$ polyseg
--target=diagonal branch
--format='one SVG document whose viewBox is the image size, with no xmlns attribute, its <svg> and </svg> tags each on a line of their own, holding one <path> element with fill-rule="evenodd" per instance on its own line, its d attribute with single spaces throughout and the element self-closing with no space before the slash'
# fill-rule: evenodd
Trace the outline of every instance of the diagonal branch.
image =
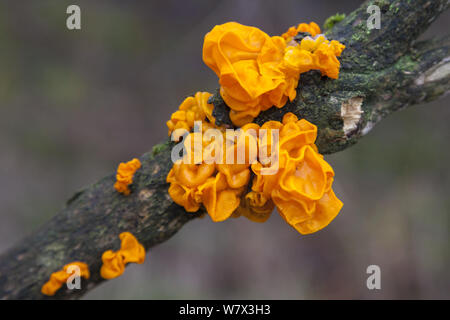
<svg viewBox="0 0 450 320">
<path fill-rule="evenodd" d="M 449 7 L 448 0 L 390 0 L 366 2 L 327 33 L 327 37 L 343 42 L 347 47 L 341 58 L 342 64 L 339 80 L 324 79 L 316 71 L 301 75 L 296 99 L 281 109 L 272 108 L 260 114 L 255 122 L 261 123 L 270 120 L 280 120 L 285 112 L 293 112 L 320 127 L 317 145 L 322 153 L 333 153 L 349 147 L 370 131 L 375 124 L 386 116 L 407 106 L 430 101 L 450 91 L 450 37 L 414 43 L 417 38 L 439 14 Z M 67 263 L 78 260 L 88 264 L 92 275 L 89 280 L 83 280 L 81 290 L 60 290 L 54 298 L 64 299 L 77 298 L 104 281 L 99 274 L 102 253 L 110 249 L 117 250 L 120 245 L 118 235 L 124 231 L 131 231 L 147 249 L 167 240 L 187 222 L 203 213 L 186 213 L 183 208 L 173 203 L 167 192 L 166 176 L 171 167 L 170 155 L 172 144 L 166 141 L 141 157 L 142 167 L 136 174 L 130 196 L 124 197 L 113 189 L 114 173 L 76 193 L 62 210 L 48 222 L 14 247 L 0 256 L 0 299 L 43 299 L 40 289 L 52 273 L 58 270 Z M 370 3 L 379 5 L 382 13 L 381 30 L 368 30 L 365 23 L 369 15 L 365 10 Z M 213 97 L 216 117 L 225 122 L 227 108 L 218 94 Z"/>
</svg>

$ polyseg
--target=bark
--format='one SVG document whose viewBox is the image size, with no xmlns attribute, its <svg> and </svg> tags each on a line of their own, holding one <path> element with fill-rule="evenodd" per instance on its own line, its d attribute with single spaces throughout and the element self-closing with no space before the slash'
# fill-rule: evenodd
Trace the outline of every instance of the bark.
<svg viewBox="0 0 450 320">
<path fill-rule="evenodd" d="M 450 37 L 416 42 L 417 37 L 449 6 L 448 0 L 384 0 L 366 2 L 327 32 L 327 37 L 344 43 L 346 47 L 341 57 L 341 70 L 339 79 L 334 80 L 323 77 L 318 72 L 312 71 L 302 75 L 297 90 L 297 98 L 281 109 L 273 108 L 261 113 L 255 121 L 260 124 L 268 120 L 280 120 L 286 112 L 291 112 L 317 125 L 319 129 L 317 144 L 321 153 L 334 153 L 349 147 L 370 131 L 375 124 L 390 114 L 408 106 L 431 101 L 450 91 Z M 173 203 L 167 192 L 166 176 L 172 165 L 170 158 L 172 142 L 166 141 L 141 157 L 142 167 L 135 175 L 131 196 L 124 196 L 114 191 L 115 172 L 76 193 L 59 213 L 28 237 L 0 256 L 0 299 L 48 299 L 40 291 L 42 285 L 48 280 L 50 275 L 71 261 L 82 261 L 88 264 L 91 272 L 91 279 L 82 281 L 82 290 L 68 290 L 63 287 L 53 298 L 60 299 L 78 298 L 104 281 L 99 274 L 102 253 L 108 249 L 117 250 L 120 245 L 118 235 L 124 231 L 132 232 L 147 249 L 167 240 L 187 222 L 203 214 L 202 209 L 197 213 L 188 213 L 181 207 Z M 369 14 L 365 11 L 370 4 L 377 4 L 381 10 L 381 29 L 368 30 L 366 24 Z M 212 99 L 218 121 L 229 123 L 226 106 L 217 92 Z"/>
</svg>

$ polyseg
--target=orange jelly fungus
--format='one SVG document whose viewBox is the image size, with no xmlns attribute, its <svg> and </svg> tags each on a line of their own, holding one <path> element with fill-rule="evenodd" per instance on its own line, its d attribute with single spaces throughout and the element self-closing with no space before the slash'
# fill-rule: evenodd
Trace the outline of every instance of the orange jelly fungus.
<svg viewBox="0 0 450 320">
<path fill-rule="evenodd" d="M 90 275 L 89 269 L 87 264 L 80 262 L 76 261 L 68 264 L 64 266 L 62 270 L 56 272 L 51 274 L 49 281 L 44 284 L 41 289 L 41 292 L 45 295 L 49 296 L 53 296 L 66 282 L 73 273 L 68 273 L 69 266 L 75 266 L 79 268 L 80 272 L 80 276 L 86 279 L 89 279 Z"/>
<path fill-rule="evenodd" d="M 339 77 L 340 63 L 337 59 L 345 48 L 340 42 L 326 39 L 317 24 L 313 22 L 292 27 L 281 36 L 271 37 L 259 29 L 234 22 L 229 22 L 215 27 L 204 37 L 203 60 L 219 77 L 220 95 L 230 109 L 229 114 L 231 122 L 245 133 L 251 129 L 256 135 L 239 135 L 237 140 L 229 137 L 225 125 L 218 127 L 212 114 L 214 106 L 208 102 L 212 94 L 205 92 L 197 92 L 194 97 L 187 97 L 167 123 L 169 134 L 178 129 L 192 131 L 195 121 L 202 121 L 202 131 L 187 134 L 183 141 L 185 152 L 183 158 L 175 162 L 166 179 L 170 184 L 168 192 L 174 202 L 182 206 L 189 212 L 196 212 L 203 206 L 214 222 L 223 221 L 231 217 L 243 216 L 255 222 L 267 221 L 275 207 L 287 223 L 303 234 L 313 233 L 327 226 L 339 212 L 343 205 L 332 190 L 334 171 L 318 152 L 315 142 L 317 135 L 317 127 L 305 119 L 300 120 L 292 113 L 285 114 L 282 121 L 269 121 L 260 126 L 252 122 L 259 113 L 272 107 L 282 108 L 287 102 L 295 99 L 300 74 L 317 69 L 325 76 L 335 79 Z M 207 136 L 208 129 L 217 129 L 220 139 L 215 138 L 213 144 Z M 279 130 L 279 139 L 276 143 L 272 135 L 273 130 Z M 267 150 L 270 161 L 259 154 L 260 150 Z M 244 159 L 229 162 L 228 155 L 235 160 L 243 153 Z M 273 147 L 277 148 L 278 157 L 272 157 Z M 273 173 L 267 174 L 273 167 L 277 168 Z M 252 151 L 259 155 L 251 158 Z"/>
<path fill-rule="evenodd" d="M 301 24 L 295 29 L 291 29 L 281 37 L 275 36 L 271 37 L 259 29 L 234 22 L 229 22 L 215 27 L 204 37 L 203 54 L 203 62 L 216 73 L 219 78 L 221 96 L 230 109 L 230 118 L 234 125 L 239 126 L 249 123 L 261 112 L 274 106 L 280 108 L 284 106 L 288 100 L 292 101 L 296 97 L 298 81 L 301 73 L 314 69 L 320 70 L 322 74 L 334 78 L 338 77 L 340 64 L 336 57 L 340 55 L 345 46 L 336 41 L 327 41 L 324 35 L 319 35 L 320 29 L 315 23 Z M 293 36 L 299 32 L 307 32 L 311 34 L 311 40 L 318 45 L 311 46 L 308 41 L 303 45 L 291 40 Z M 321 40 L 316 39 L 317 35 Z"/>
<path fill-rule="evenodd" d="M 282 123 L 274 121 L 264 124 L 261 128 L 277 126 L 280 130 L 278 169 L 277 173 L 272 175 L 261 175 L 261 169 L 265 166 L 259 162 L 252 164 L 252 171 L 256 174 L 252 186 L 252 191 L 264 198 L 271 199 L 285 221 L 302 234 L 314 233 L 328 225 L 338 214 L 343 204 L 335 195 L 332 189 L 334 171 L 318 152 L 314 142 L 317 135 L 317 127 L 304 119 L 300 120 L 292 113 L 287 113 L 284 117 Z"/>
<path fill-rule="evenodd" d="M 212 115 L 213 105 L 208 103 L 208 99 L 213 95 L 208 92 L 198 92 L 193 96 L 187 97 L 181 104 L 178 110 L 171 115 L 171 119 L 167 122 L 169 137 L 172 133 L 172 132 L 178 129 L 184 129 L 190 131 L 193 129 L 195 121 L 207 121 L 213 125 L 215 125 L 215 119 Z"/>
<path fill-rule="evenodd" d="M 135 263 L 142 264 L 145 259 L 145 249 L 131 233 L 127 232 L 124 232 L 119 235 L 121 242 L 121 247 L 118 251 L 114 251 L 110 250 L 104 252 L 102 256 L 102 260 L 103 264 L 100 271 L 101 276 L 105 279 L 110 279 L 115 278 L 121 275 L 124 272 L 126 263 Z"/>
<path fill-rule="evenodd" d="M 125 195 L 129 195 L 131 191 L 128 186 L 133 183 L 133 178 L 134 174 L 141 166 L 141 162 L 136 157 L 130 161 L 126 163 L 120 163 L 117 170 L 116 178 L 116 182 L 113 187 L 119 192 Z"/>
</svg>

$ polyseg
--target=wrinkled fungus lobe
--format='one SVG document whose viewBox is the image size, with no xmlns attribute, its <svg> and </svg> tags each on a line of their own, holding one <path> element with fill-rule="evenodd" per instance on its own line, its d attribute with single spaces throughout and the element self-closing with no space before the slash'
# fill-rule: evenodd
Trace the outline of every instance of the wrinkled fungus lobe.
<svg viewBox="0 0 450 320">
<path fill-rule="evenodd" d="M 68 273 L 68 268 L 71 266 L 75 266 L 79 268 L 80 272 L 80 277 L 87 279 L 89 279 L 90 275 L 89 269 L 86 263 L 76 261 L 68 264 L 64 266 L 62 270 L 52 273 L 48 282 L 47 282 L 42 286 L 41 291 L 44 295 L 51 296 L 55 295 L 55 294 L 66 282 L 73 273 Z"/>
<path fill-rule="evenodd" d="M 124 273 L 126 263 L 135 263 L 142 264 L 145 259 L 145 249 L 131 233 L 127 232 L 124 232 L 119 235 L 121 242 L 121 247 L 118 251 L 114 251 L 110 250 L 104 252 L 102 256 L 102 260 L 103 264 L 100 271 L 102 278 L 107 279 L 112 279 L 117 277 Z"/>
<path fill-rule="evenodd" d="M 265 166 L 259 162 L 252 164 L 252 170 L 255 175 L 252 186 L 252 191 L 267 199 L 271 198 L 283 219 L 303 235 L 315 232 L 325 227 L 336 217 L 343 205 L 341 201 L 336 197 L 332 189 L 332 185 L 334 177 L 334 171 L 318 152 L 314 142 L 317 135 L 317 127 L 304 119 L 298 120 L 294 114 L 289 113 L 284 116 L 282 123 L 271 121 L 270 126 L 276 125 L 280 127 L 279 156 L 279 168 L 276 174 L 270 175 L 261 175 L 261 169 Z M 260 128 L 265 128 L 268 122 Z"/>
<path fill-rule="evenodd" d="M 134 173 L 141 167 L 141 162 L 136 157 L 130 161 L 126 163 L 120 163 L 117 170 L 116 178 L 116 182 L 113 187 L 119 192 L 129 196 L 130 192 L 129 185 L 132 184 L 133 180 Z"/>
</svg>

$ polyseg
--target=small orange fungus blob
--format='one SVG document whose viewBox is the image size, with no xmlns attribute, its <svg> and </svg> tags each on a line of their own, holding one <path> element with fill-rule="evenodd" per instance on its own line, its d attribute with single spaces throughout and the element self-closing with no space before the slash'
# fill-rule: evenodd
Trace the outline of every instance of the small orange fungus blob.
<svg viewBox="0 0 450 320">
<path fill-rule="evenodd" d="M 121 242 L 121 247 L 118 251 L 114 251 L 110 250 L 104 252 L 102 256 L 102 260 L 103 264 L 100 271 L 101 276 L 105 279 L 112 279 L 117 277 L 124 273 L 126 263 L 135 263 L 142 264 L 145 259 L 145 249 L 131 233 L 127 232 L 124 232 L 119 235 Z"/>
<path fill-rule="evenodd" d="M 130 161 L 126 163 L 120 163 L 117 170 L 116 178 L 116 182 L 113 187 L 119 192 L 129 196 L 130 192 L 129 185 L 132 184 L 133 180 L 134 173 L 141 167 L 141 162 L 136 157 Z"/>
<path fill-rule="evenodd" d="M 89 269 L 86 263 L 76 261 L 68 264 L 64 266 L 62 270 L 52 273 L 48 282 L 47 282 L 42 286 L 41 291 L 44 295 L 51 296 L 55 295 L 55 294 L 66 282 L 73 273 L 77 271 L 69 269 L 78 267 L 80 272 L 79 276 L 89 280 L 90 274 Z"/>
</svg>

